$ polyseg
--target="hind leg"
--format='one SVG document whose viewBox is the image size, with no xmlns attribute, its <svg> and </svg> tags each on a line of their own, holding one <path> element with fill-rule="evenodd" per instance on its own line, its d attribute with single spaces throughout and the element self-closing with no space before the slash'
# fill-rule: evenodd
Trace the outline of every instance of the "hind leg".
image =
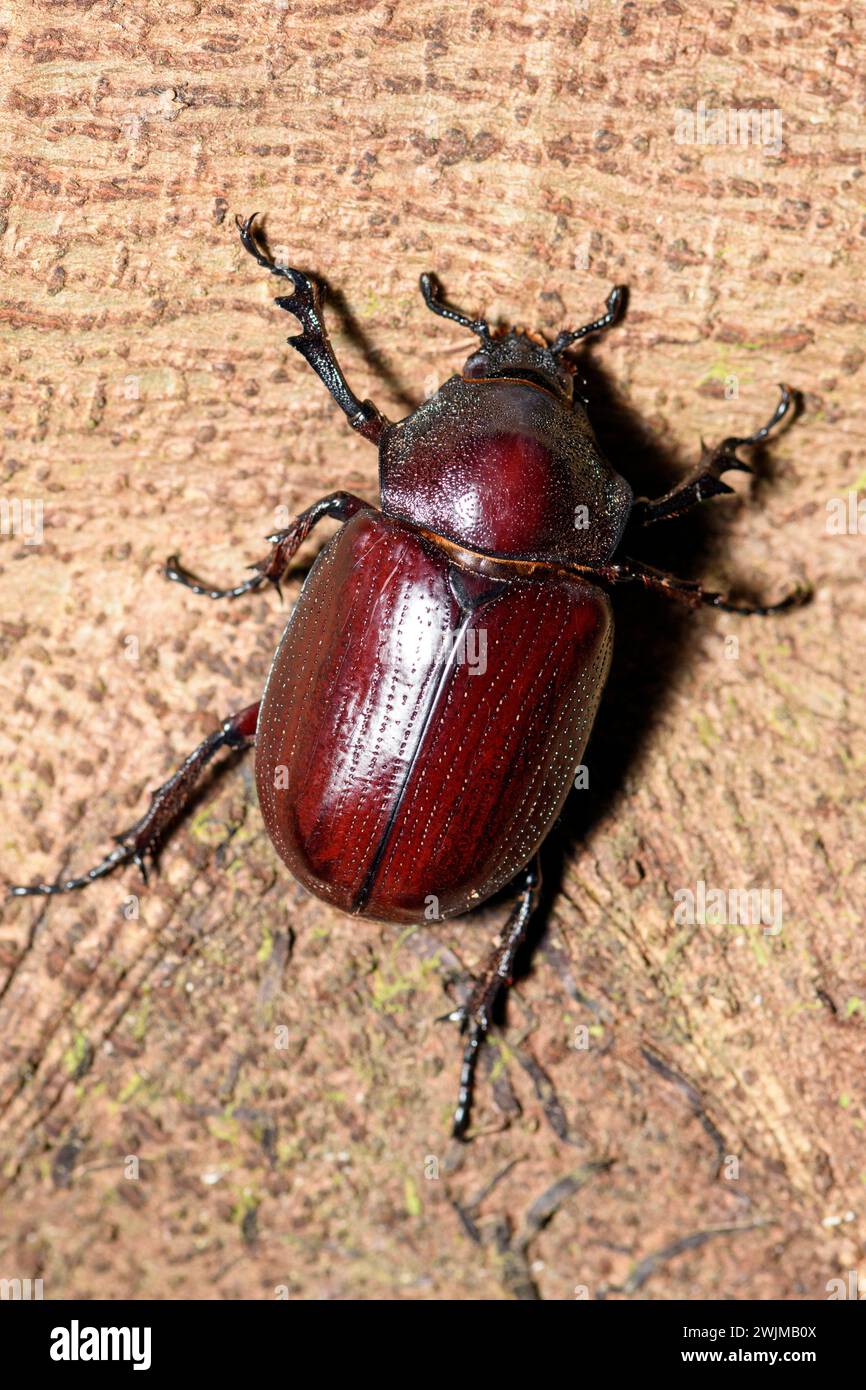
<svg viewBox="0 0 866 1390">
<path fill-rule="evenodd" d="M 117 846 L 98 864 L 84 874 L 61 883 L 44 883 L 22 886 L 9 886 L 9 896 L 52 895 L 74 891 L 130 862 L 135 863 L 147 882 L 146 856 L 153 859 L 166 837 L 166 833 L 188 807 L 204 769 L 221 748 L 238 749 L 249 747 L 254 743 L 259 706 L 257 702 L 224 720 L 218 729 L 206 739 L 189 755 L 176 773 L 153 793 L 149 809 L 132 827 L 116 836 Z"/>
<path fill-rule="evenodd" d="M 444 1017 L 459 1023 L 461 1032 L 467 1036 L 460 1078 L 458 1099 L 452 1126 L 452 1136 L 461 1138 L 468 1126 L 476 1066 L 480 1047 L 488 1030 L 492 1008 L 501 990 L 509 985 L 516 955 L 525 937 L 531 917 L 537 905 L 541 886 L 541 873 L 537 855 L 522 875 L 520 894 L 501 934 L 498 944 L 494 947 L 465 1004 Z"/>
</svg>

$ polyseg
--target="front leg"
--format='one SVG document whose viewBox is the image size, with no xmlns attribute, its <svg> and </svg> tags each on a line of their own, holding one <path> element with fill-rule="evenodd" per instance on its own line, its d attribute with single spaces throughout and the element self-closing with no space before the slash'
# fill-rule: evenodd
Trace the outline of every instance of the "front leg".
<svg viewBox="0 0 866 1390">
<path fill-rule="evenodd" d="M 315 525 L 326 516 L 345 522 L 358 511 L 371 505 L 354 495 L 339 491 L 318 500 L 298 516 L 291 526 L 267 537 L 272 546 L 270 556 L 249 567 L 256 573 L 232 588 L 215 588 L 198 579 L 182 566 L 177 555 L 170 556 L 166 564 L 165 577 L 190 589 L 195 593 L 215 600 L 237 598 L 257 589 L 266 582 L 272 583 L 279 594 L 281 580 L 292 558 Z"/>
<path fill-rule="evenodd" d="M 781 398 L 772 416 L 766 424 L 749 436 L 726 438 L 713 449 L 704 448 L 703 456 L 699 467 L 692 477 L 657 499 L 639 498 L 635 500 L 629 521 L 629 528 L 638 529 L 685 513 L 701 502 L 718 495 L 733 492 L 729 484 L 723 481 L 722 474 L 731 470 L 752 471 L 750 467 L 736 456 L 736 448 L 758 444 L 767 438 L 770 432 L 788 413 L 794 402 L 794 395 L 786 385 L 780 385 Z"/>
<path fill-rule="evenodd" d="M 276 298 L 277 305 L 295 315 L 301 323 L 302 333 L 288 339 L 289 344 L 302 354 L 319 376 L 348 419 L 352 427 L 373 443 L 377 443 L 387 421 L 371 401 L 362 401 L 351 391 L 338 364 L 324 324 L 323 313 L 324 286 L 317 280 L 291 267 L 279 265 L 259 247 L 253 234 L 252 225 L 257 213 L 243 220 L 236 218 L 243 246 L 261 265 L 273 274 L 288 279 L 293 285 L 293 294 Z"/>
</svg>

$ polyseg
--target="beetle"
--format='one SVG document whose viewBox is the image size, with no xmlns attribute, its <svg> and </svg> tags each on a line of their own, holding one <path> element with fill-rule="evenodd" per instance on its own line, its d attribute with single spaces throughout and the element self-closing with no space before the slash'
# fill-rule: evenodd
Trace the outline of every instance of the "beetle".
<svg viewBox="0 0 866 1390">
<path fill-rule="evenodd" d="M 205 585 L 171 556 L 165 576 L 213 600 L 238 598 L 282 579 L 302 542 L 325 516 L 343 523 L 313 564 L 280 642 L 261 699 L 230 715 L 152 795 L 149 808 L 100 863 L 79 878 L 10 888 L 14 896 L 70 893 L 132 861 L 145 876 L 168 831 L 189 804 L 203 770 L 219 750 L 255 747 L 256 787 L 266 827 L 281 860 L 309 891 L 346 914 L 388 922 L 421 923 L 463 915 L 513 883 L 516 904 L 465 1002 L 446 1016 L 459 1024 L 466 1041 L 452 1133 L 465 1136 L 478 1051 L 540 895 L 538 851 L 564 805 L 587 743 L 610 664 L 613 622 L 608 586 L 627 582 L 730 612 L 769 615 L 805 598 L 802 587 L 773 604 L 738 603 L 628 557 L 625 538 L 732 489 L 722 475 L 747 466 L 735 451 L 761 443 L 791 409 L 795 396 L 786 385 L 770 421 L 750 435 L 727 438 L 704 454 L 695 472 L 661 498 L 639 498 L 604 458 L 590 424 L 583 381 L 567 349 L 617 323 L 625 303 L 625 287 L 612 289 L 603 316 L 548 343 L 536 333 L 496 330 L 450 306 L 433 274 L 421 275 L 420 288 L 430 311 L 473 332 L 480 346 L 432 397 L 396 423 L 350 390 L 325 330 L 322 282 L 270 257 L 252 215 L 238 224 L 242 245 L 264 269 L 292 285 L 275 303 L 298 319 L 302 331 L 287 340 L 308 361 L 357 432 L 379 448 L 380 507 L 341 490 L 319 500 L 269 538 L 271 549 L 246 580 L 228 589 Z"/>
</svg>

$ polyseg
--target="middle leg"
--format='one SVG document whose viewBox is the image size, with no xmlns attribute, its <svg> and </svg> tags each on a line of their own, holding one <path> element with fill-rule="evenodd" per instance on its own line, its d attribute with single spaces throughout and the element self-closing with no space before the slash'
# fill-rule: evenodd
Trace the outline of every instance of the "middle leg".
<svg viewBox="0 0 866 1390">
<path fill-rule="evenodd" d="M 198 579 L 182 566 L 177 555 L 170 556 L 166 564 L 165 577 L 186 587 L 196 594 L 216 600 L 237 598 L 256 590 L 266 582 L 270 582 L 280 594 L 280 582 L 291 560 L 313 528 L 322 518 L 329 517 L 345 522 L 358 511 L 371 506 L 353 494 L 339 491 L 320 499 L 298 515 L 291 526 L 266 537 L 273 547 L 267 558 L 249 567 L 256 572 L 250 578 L 233 587 L 219 588 L 209 586 Z"/>
<path fill-rule="evenodd" d="M 736 614 L 765 616 L 781 612 L 805 602 L 811 597 L 812 589 L 807 585 L 798 585 L 782 599 L 770 604 L 746 601 L 734 602 L 726 594 L 704 589 L 699 582 L 685 579 L 657 569 L 627 556 L 623 561 L 595 570 L 597 577 L 616 583 L 637 581 L 649 590 L 680 599 L 692 607 L 705 605 Z"/>
</svg>

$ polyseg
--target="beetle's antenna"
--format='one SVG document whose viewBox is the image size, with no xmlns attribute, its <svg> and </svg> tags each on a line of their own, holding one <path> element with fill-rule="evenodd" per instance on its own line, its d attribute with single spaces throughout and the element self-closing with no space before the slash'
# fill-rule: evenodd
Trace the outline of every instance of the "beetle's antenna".
<svg viewBox="0 0 866 1390">
<path fill-rule="evenodd" d="M 489 324 L 483 319 L 472 320 L 466 315 L 446 304 L 442 298 L 441 287 L 436 276 L 431 273 L 423 273 L 420 277 L 420 287 L 427 307 L 438 315 L 457 323 L 479 336 L 486 345 L 492 343 Z"/>
<path fill-rule="evenodd" d="M 608 329 L 616 323 L 621 316 L 627 300 L 627 290 L 625 286 L 615 286 L 611 291 L 606 302 L 607 312 L 600 318 L 574 331 L 563 330 L 556 338 L 550 349 L 553 356 L 557 357 L 571 344 L 591 334 Z"/>
</svg>

